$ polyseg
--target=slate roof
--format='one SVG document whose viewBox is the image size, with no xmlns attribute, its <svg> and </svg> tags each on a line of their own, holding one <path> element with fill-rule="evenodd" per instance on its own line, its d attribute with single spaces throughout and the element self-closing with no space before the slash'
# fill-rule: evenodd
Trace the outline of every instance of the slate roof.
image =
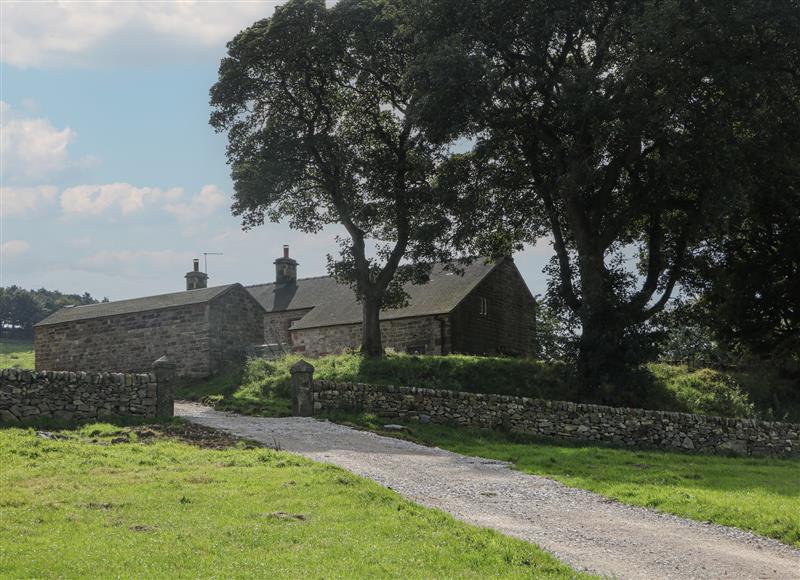
<svg viewBox="0 0 800 580">
<path fill-rule="evenodd" d="M 360 323 L 362 318 L 361 304 L 357 302 L 355 295 L 350 287 L 339 284 L 331 277 L 298 279 L 296 284 L 277 285 L 272 283 L 246 287 L 268 312 L 274 312 L 314 308 L 294 324 L 291 328 L 298 329 Z M 406 284 L 405 289 L 409 296 L 409 304 L 405 308 L 382 310 L 381 320 L 443 314 L 451 312 L 494 268 L 497 263 L 488 263 L 481 257 L 466 265 L 460 266 L 464 273 L 448 272 L 443 264 L 434 264 L 428 283 L 420 285 Z"/>
<path fill-rule="evenodd" d="M 240 284 L 231 284 L 222 286 L 180 292 L 88 305 L 62 308 L 38 323 L 34 326 L 42 326 L 82 320 L 177 307 L 208 302 L 214 299 Z"/>
</svg>

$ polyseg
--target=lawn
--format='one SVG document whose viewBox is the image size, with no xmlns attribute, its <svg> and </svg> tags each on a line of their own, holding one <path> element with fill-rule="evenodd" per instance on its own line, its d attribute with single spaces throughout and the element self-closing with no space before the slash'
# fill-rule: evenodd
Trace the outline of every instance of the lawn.
<svg viewBox="0 0 800 580">
<path fill-rule="evenodd" d="M 400 436 L 463 454 L 511 462 L 519 470 L 557 480 L 569 486 L 589 490 L 624 503 L 646 507 L 700 521 L 707 521 L 748 530 L 800 548 L 800 459 L 738 458 L 680 454 L 652 451 L 636 451 L 593 446 L 554 444 L 523 437 L 481 430 L 433 425 L 408 424 L 405 432 Z M 394 436 L 398 433 L 381 431 L 382 421 L 369 414 L 332 414 L 331 419 Z"/>
<path fill-rule="evenodd" d="M 27 369 L 33 369 L 35 365 L 34 345 L 32 341 L 19 340 L 0 338 L 0 368 L 6 368 L 13 367 Z"/>
<path fill-rule="evenodd" d="M 201 428 L 175 423 L 171 425 L 128 427 L 99 424 L 40 437 L 33 430 L 0 429 L 0 577 L 186 577 L 421 577 L 523 577 L 572 578 L 580 576 L 531 544 L 461 523 L 441 512 L 417 506 L 389 490 L 339 469 L 282 452 L 195 432 Z"/>
</svg>

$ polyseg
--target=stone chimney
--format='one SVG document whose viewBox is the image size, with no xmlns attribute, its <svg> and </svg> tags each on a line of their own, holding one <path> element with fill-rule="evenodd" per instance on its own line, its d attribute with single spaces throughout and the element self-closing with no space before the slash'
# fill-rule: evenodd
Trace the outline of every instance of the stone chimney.
<svg viewBox="0 0 800 580">
<path fill-rule="evenodd" d="M 276 267 L 276 284 L 295 284 L 297 279 L 297 270 L 298 262 L 289 257 L 289 245 L 283 245 L 283 257 L 276 259 L 274 263 Z"/>
<path fill-rule="evenodd" d="M 189 272 L 185 275 L 186 283 L 186 290 L 193 290 L 207 287 L 208 274 L 199 271 L 199 259 L 193 259 L 193 270 Z"/>
</svg>

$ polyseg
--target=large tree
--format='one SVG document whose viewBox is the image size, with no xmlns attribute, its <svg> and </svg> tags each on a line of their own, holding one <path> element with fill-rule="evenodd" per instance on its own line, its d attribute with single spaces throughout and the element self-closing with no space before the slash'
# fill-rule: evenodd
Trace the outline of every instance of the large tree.
<svg viewBox="0 0 800 580">
<path fill-rule="evenodd" d="M 329 269 L 341 281 L 351 284 L 363 306 L 362 352 L 373 357 L 383 354 L 379 322 L 380 309 L 403 303 L 402 284 L 409 280 L 423 282 L 428 272 L 421 262 L 443 257 L 444 251 L 436 245 L 447 226 L 429 185 L 444 149 L 430 142 L 406 113 L 413 104 L 407 69 L 415 57 L 407 28 L 403 28 L 393 0 L 342 0 L 329 10 L 323 0 L 293 0 L 278 8 L 272 17 L 255 23 L 228 43 L 228 55 L 221 63 L 218 82 L 211 89 L 212 127 L 228 133 L 228 157 L 235 188 L 234 214 L 241 215 L 245 229 L 262 224 L 266 218 L 276 221 L 287 218 L 291 227 L 314 234 L 329 224 L 341 224 L 346 230 L 338 257 L 329 257 Z M 414 267 L 401 266 L 403 259 L 418 264 Z"/>
<path fill-rule="evenodd" d="M 578 1 L 570 0 L 442 0 L 421 5 L 418 19 L 430 38 L 430 53 L 415 71 L 425 86 L 415 112 L 436 139 L 446 141 L 469 137 L 473 146 L 468 154 L 455 158 L 439 183 L 453 195 L 454 207 L 469 207 L 469 215 L 460 221 L 462 241 L 492 242 L 502 247 L 548 235 L 555 251 L 551 298 L 575 315 L 581 328 L 577 370 L 582 384 L 591 396 L 635 360 L 632 337 L 664 307 L 687 269 L 689 256 L 754 189 L 752 152 L 776 127 L 776 120 L 798 114 L 798 2 L 751 0 L 732 2 L 665 0 Z"/>
<path fill-rule="evenodd" d="M 697 296 L 690 309 L 700 323 L 711 329 L 719 340 L 735 351 L 784 363 L 794 360 L 795 369 L 800 361 L 800 179 L 794 177 L 794 183 L 786 183 L 783 178 L 786 174 L 779 164 L 769 163 L 775 170 L 759 196 L 732 213 L 720 235 L 708 241 L 694 257 L 695 274 L 685 285 Z M 800 135 L 800 126 L 795 126 L 796 135 Z M 795 136 L 792 145 L 800 146 Z M 799 154 L 794 163 L 800 163 Z"/>
</svg>

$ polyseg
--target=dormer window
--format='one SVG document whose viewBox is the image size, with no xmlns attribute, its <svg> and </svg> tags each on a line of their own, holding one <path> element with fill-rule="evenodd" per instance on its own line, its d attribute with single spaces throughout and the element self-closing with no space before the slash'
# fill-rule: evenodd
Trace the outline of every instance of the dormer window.
<svg viewBox="0 0 800 580">
<path fill-rule="evenodd" d="M 485 297 L 481 297 L 479 298 L 480 302 L 480 315 L 484 316 L 488 314 L 488 302 L 486 298 Z"/>
</svg>

